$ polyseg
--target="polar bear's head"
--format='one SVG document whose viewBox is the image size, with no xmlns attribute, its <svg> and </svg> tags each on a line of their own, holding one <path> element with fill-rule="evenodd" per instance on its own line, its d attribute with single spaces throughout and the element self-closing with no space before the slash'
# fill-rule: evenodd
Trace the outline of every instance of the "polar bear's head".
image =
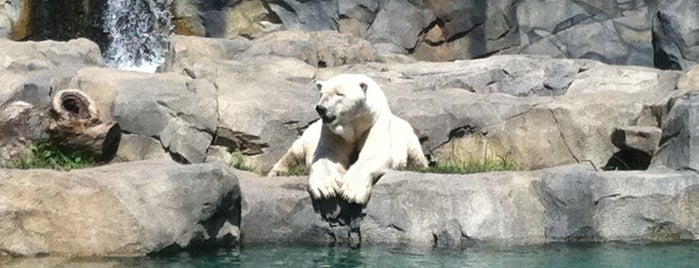
<svg viewBox="0 0 699 268">
<path fill-rule="evenodd" d="M 346 131 L 354 131 L 349 127 L 354 127 L 353 124 L 357 123 L 355 119 L 366 117 L 365 123 L 371 125 L 379 114 L 386 111 L 390 112 L 385 96 L 376 82 L 368 76 L 357 74 L 343 74 L 332 77 L 328 80 L 315 82 L 320 94 L 320 99 L 315 108 L 323 121 L 324 124 L 328 125 L 333 132 L 344 137 L 350 134 Z"/>
</svg>

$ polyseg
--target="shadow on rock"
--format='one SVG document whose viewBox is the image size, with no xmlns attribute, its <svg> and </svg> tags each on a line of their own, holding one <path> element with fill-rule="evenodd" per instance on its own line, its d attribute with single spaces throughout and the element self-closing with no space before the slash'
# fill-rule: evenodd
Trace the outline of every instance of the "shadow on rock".
<svg viewBox="0 0 699 268">
<path fill-rule="evenodd" d="M 361 242 L 361 236 L 359 232 L 360 223 L 364 213 L 363 214 L 364 205 L 348 202 L 340 198 L 332 198 L 330 199 L 326 199 L 312 200 L 313 208 L 315 212 L 320 214 L 322 218 L 330 224 L 331 234 L 335 240 L 335 244 L 346 245 L 353 247 L 358 247 Z"/>
<path fill-rule="evenodd" d="M 645 170 L 649 167 L 651 160 L 651 155 L 645 152 L 630 148 L 628 149 L 622 150 L 614 154 L 613 155 L 602 169 L 605 170 Z"/>
</svg>

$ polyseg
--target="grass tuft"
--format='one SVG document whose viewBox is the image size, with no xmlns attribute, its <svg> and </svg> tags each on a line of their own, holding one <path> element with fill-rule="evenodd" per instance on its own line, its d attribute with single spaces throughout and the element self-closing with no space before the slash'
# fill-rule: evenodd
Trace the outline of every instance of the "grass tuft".
<svg viewBox="0 0 699 268">
<path fill-rule="evenodd" d="M 291 167 L 290 167 L 288 171 L 284 176 L 304 176 L 309 175 L 309 168 L 304 165 L 299 165 Z"/>
<path fill-rule="evenodd" d="M 96 157 L 77 151 L 67 152 L 60 150 L 53 143 L 43 140 L 30 145 L 28 153 L 9 160 L 0 162 L 0 168 L 23 169 L 50 169 L 66 171 L 83 168 L 92 167 L 97 165 Z"/>
<path fill-rule="evenodd" d="M 425 168 L 421 168 L 413 170 L 412 171 L 427 173 L 454 174 L 465 174 L 496 171 L 510 171 L 519 169 L 518 165 L 512 161 L 509 157 L 499 157 L 496 159 L 488 159 L 481 161 L 457 162 L 449 162 L 437 163 L 436 165 Z"/>
<path fill-rule="evenodd" d="M 231 158 L 229 164 L 234 168 L 240 170 L 253 172 L 257 169 L 255 165 L 248 162 L 240 151 L 235 151 L 231 156 Z"/>
</svg>

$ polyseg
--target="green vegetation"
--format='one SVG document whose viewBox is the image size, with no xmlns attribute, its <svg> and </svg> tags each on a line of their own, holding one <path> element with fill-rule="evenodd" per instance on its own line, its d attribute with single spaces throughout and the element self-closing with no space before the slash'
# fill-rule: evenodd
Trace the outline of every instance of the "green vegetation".
<svg viewBox="0 0 699 268">
<path fill-rule="evenodd" d="M 84 153 L 77 151 L 67 153 L 58 149 L 59 148 L 52 143 L 44 140 L 33 144 L 29 147 L 30 151 L 27 153 L 11 160 L 0 162 L 0 167 L 3 168 L 26 169 L 39 169 L 41 168 L 68 171 L 74 169 L 85 168 L 95 166 L 97 163 L 94 156 L 86 155 Z"/>
<path fill-rule="evenodd" d="M 256 166 L 255 165 L 248 162 L 240 151 L 236 151 L 231 155 L 230 166 L 231 166 L 237 169 L 246 171 L 250 171 L 252 172 L 256 170 Z"/>
<path fill-rule="evenodd" d="M 237 151 L 233 153 L 232 152 L 230 160 L 229 165 L 236 169 L 246 171 L 255 172 L 259 173 L 257 165 L 253 164 L 246 160 L 244 155 L 241 151 Z M 309 170 L 303 165 L 299 165 L 290 168 L 287 173 L 280 175 L 285 176 L 299 176 L 308 175 Z"/>
<path fill-rule="evenodd" d="M 436 165 L 431 167 L 413 170 L 418 172 L 429 173 L 454 174 L 464 174 L 495 171 L 506 171 L 517 170 L 520 168 L 508 157 L 500 157 L 496 159 L 485 159 L 482 161 L 458 162 L 449 162 L 437 163 Z"/>
<path fill-rule="evenodd" d="M 298 165 L 290 168 L 286 174 L 283 175 L 287 176 L 304 176 L 309 174 L 309 168 L 304 165 Z"/>
</svg>

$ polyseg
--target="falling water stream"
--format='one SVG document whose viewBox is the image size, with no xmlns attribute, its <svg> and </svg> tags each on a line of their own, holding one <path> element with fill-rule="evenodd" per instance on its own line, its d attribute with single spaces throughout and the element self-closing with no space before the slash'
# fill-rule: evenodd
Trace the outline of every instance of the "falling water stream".
<svg viewBox="0 0 699 268">
<path fill-rule="evenodd" d="M 163 63 L 168 47 L 168 40 L 173 31 L 171 7 L 173 0 L 108 0 L 104 18 L 104 29 L 109 36 L 110 42 L 105 53 L 105 58 L 108 66 L 120 69 L 147 72 L 154 72 L 159 65 Z"/>
</svg>

